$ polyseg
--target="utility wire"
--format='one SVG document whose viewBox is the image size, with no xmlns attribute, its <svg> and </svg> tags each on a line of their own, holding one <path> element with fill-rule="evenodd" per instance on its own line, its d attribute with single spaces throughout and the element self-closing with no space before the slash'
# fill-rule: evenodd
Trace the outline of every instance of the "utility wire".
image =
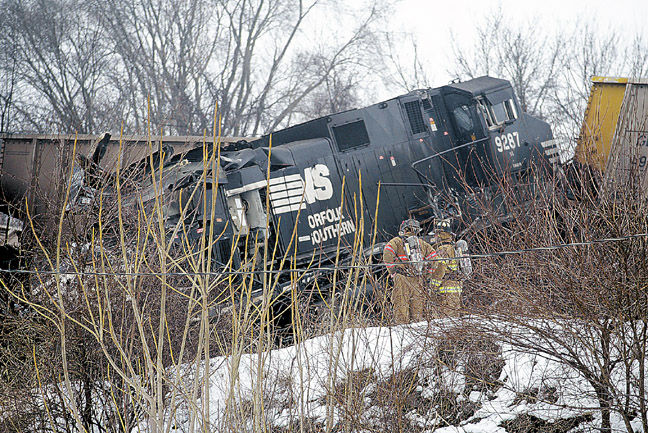
<svg viewBox="0 0 648 433">
<path fill-rule="evenodd" d="M 0 269 L 0 273 L 15 274 L 63 275 L 108 276 L 197 276 L 230 275 L 274 274 L 316 272 L 331 272 L 339 270 L 373 269 L 387 267 L 386 263 L 367 263 L 369 264 L 328 266 L 313 268 L 297 269 L 239 270 L 230 270 L 199 272 L 100 272 L 66 271 L 28 269 Z M 572 247 L 577 247 L 636 239 L 648 237 L 648 233 L 639 233 L 620 237 L 595 239 L 588 241 L 558 244 L 554 245 L 478 254 L 471 254 L 449 258 L 436 258 L 422 261 L 428 263 L 447 260 L 474 259 L 482 259 L 492 257 L 498 257 L 540 251 L 548 251 Z M 404 265 L 411 264 L 411 262 L 396 262 L 389 265 Z"/>
</svg>

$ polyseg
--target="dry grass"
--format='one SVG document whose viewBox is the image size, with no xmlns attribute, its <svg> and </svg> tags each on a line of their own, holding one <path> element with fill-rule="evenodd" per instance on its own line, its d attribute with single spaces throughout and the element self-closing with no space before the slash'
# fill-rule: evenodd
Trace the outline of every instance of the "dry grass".
<svg viewBox="0 0 648 433">
<path fill-rule="evenodd" d="M 384 281 L 371 270 L 361 268 L 334 272 L 305 284 L 297 284 L 316 268 L 314 264 L 284 279 L 268 273 L 236 275 L 213 271 L 212 251 L 221 234 L 206 228 L 195 245 L 170 243 L 162 198 L 123 206 L 118 175 L 114 197 L 99 199 L 81 229 L 69 231 L 67 214 L 61 210 L 57 231 L 42 235 L 31 225 L 39 249 L 34 262 L 41 271 L 62 270 L 61 274 L 38 273 L 28 286 L 4 286 L 21 308 L 2 348 L 2 429 L 8 431 L 173 431 L 237 431 L 273 432 L 392 431 L 411 432 L 458 424 L 473 415 L 480 405 L 466 397 L 473 391 L 492 394 L 502 387 L 500 342 L 555 358 L 586 375 L 597 395 L 603 420 L 614 411 L 629 423 L 633 413 L 641 413 L 646 395 L 642 386 L 648 325 L 645 314 L 646 240 L 566 248 L 474 260 L 475 272 L 464 293 L 467 312 L 480 321 L 464 320 L 469 316 L 433 321 L 415 337 L 417 354 L 407 363 L 392 359 L 391 370 L 358 363 L 363 333 L 371 327 L 391 325 L 386 291 L 378 292 L 370 302 L 352 294 L 370 286 L 384 287 Z M 500 185 L 514 217 L 504 222 L 491 214 L 491 229 L 472 233 L 473 250 L 485 252 L 516 250 L 648 231 L 644 202 L 620 191 L 581 196 L 581 200 L 565 200 L 558 185 L 536 185 L 537 200 L 520 207 L 511 185 Z M 328 361 L 320 384 L 325 391 L 315 403 L 307 399 L 310 359 L 297 350 L 292 361 L 296 375 L 274 370 L 272 348 L 301 345 L 318 335 Z M 355 217 L 356 237 L 349 245 L 339 245 L 336 264 L 345 250 L 347 264 L 362 265 L 372 261 L 362 254 L 365 236 L 372 240 L 376 231 Z M 294 257 L 279 257 L 267 244 L 258 244 L 263 261 L 245 260 L 241 267 L 255 271 L 294 268 Z M 227 364 L 225 408 L 210 405 L 211 383 L 219 367 L 211 359 Z M 512 431 L 563 431 L 535 420 L 519 418 L 508 425 Z M 198 182 L 197 195 L 218 174 L 217 151 L 205 154 L 205 177 Z M 611 372 L 620 368 L 627 373 L 626 390 L 611 380 Z M 550 399 L 550 392 L 529 390 L 525 398 Z M 160 167 L 150 177 L 154 189 L 161 189 Z M 350 215 L 364 215 L 356 207 L 358 202 L 344 205 Z M 184 238 L 187 228 L 180 223 L 170 229 Z M 522 327 L 537 339 L 528 339 L 528 333 L 507 333 Z M 560 333 L 551 327 L 557 323 L 569 323 Z M 308 412 L 313 403 L 322 410 L 317 415 Z M 248 389 L 240 383 L 245 375 L 251 383 Z M 584 351 L 570 352 L 579 343 Z M 393 333 L 392 344 L 402 343 Z"/>
</svg>

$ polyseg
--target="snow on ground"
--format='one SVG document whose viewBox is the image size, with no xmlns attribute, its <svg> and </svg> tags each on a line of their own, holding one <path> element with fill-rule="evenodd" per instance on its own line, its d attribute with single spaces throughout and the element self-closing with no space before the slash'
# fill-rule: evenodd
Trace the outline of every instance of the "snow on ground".
<svg viewBox="0 0 648 433">
<path fill-rule="evenodd" d="M 443 350 L 437 350 L 442 329 L 438 323 L 420 323 L 390 327 L 352 328 L 308 340 L 295 346 L 257 354 L 246 354 L 239 357 L 219 357 L 211 359 L 210 397 L 211 426 L 238 424 L 242 430 L 254 431 L 253 410 L 255 403 L 263 405 L 263 421 L 281 430 L 306 419 L 314 425 L 326 425 L 327 419 L 334 424 L 348 422 L 353 414 L 356 425 L 389 428 L 385 424 L 395 409 L 384 405 L 392 397 L 386 384 L 404 372 L 416 372 L 411 394 L 417 403 L 406 409 L 405 418 L 418 431 L 447 433 L 462 432 L 505 432 L 506 426 L 523 419 L 552 423 L 562 420 L 579 420 L 568 425 L 571 431 L 594 431 L 600 422 L 590 387 L 577 372 L 542 356 L 521 352 L 505 345 L 499 345 L 501 352 L 488 361 L 494 365 L 500 362 L 499 377 L 491 378 L 488 386 L 478 386 L 464 374 L 467 367 L 460 361 L 454 367 L 441 361 Z M 353 404 L 360 409 L 351 415 L 339 402 L 340 395 L 356 386 Z M 178 431 L 189 431 L 189 417 L 185 408 L 179 408 L 175 417 Z M 443 410 L 449 403 L 456 408 L 470 408 L 453 416 L 454 423 Z M 613 417 L 614 427 L 624 431 L 622 421 Z"/>
</svg>

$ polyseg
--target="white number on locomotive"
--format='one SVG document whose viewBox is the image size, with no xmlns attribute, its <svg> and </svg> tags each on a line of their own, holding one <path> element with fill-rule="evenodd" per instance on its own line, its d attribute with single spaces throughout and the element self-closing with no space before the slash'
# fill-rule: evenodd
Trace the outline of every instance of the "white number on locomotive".
<svg viewBox="0 0 648 433">
<path fill-rule="evenodd" d="M 504 134 L 495 137 L 495 142 L 497 149 L 497 151 L 501 153 L 505 151 L 513 150 L 520 147 L 520 143 L 519 136 L 518 132 L 514 131 L 514 132 Z"/>
</svg>

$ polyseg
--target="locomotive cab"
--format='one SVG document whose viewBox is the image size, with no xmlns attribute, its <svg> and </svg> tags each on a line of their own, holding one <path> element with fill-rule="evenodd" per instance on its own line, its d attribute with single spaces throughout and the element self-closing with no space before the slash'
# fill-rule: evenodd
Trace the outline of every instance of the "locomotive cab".
<svg viewBox="0 0 648 433">
<path fill-rule="evenodd" d="M 482 184 L 490 178 L 514 174 L 527 170 L 535 163 L 540 163 L 540 159 L 544 159 L 544 142 L 552 140 L 552 133 L 548 124 L 523 112 L 510 84 L 508 81 L 489 77 L 482 77 L 463 83 L 455 83 L 444 87 L 442 92 L 455 129 L 456 147 L 471 141 L 484 143 L 473 156 L 470 149 L 462 149 L 460 161 L 466 163 L 466 176 L 476 184 Z M 481 164 L 474 165 L 475 156 Z"/>
</svg>

